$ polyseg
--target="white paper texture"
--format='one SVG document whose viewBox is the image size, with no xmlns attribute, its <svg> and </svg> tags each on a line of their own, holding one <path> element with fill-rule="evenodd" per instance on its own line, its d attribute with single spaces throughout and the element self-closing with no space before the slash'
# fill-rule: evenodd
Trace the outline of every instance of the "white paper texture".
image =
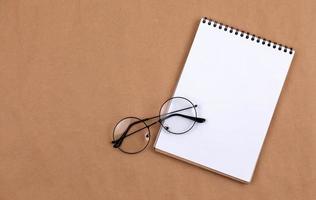
<svg viewBox="0 0 316 200">
<path fill-rule="evenodd" d="M 246 38 L 224 30 L 201 21 L 174 95 L 175 96 L 184 96 L 199 105 L 197 109 L 199 117 L 204 117 L 207 121 L 202 124 L 196 124 L 189 133 L 182 135 L 173 135 L 161 129 L 155 144 L 155 148 L 205 167 L 246 182 L 250 182 L 276 105 L 294 53 L 285 52 Z"/>
</svg>

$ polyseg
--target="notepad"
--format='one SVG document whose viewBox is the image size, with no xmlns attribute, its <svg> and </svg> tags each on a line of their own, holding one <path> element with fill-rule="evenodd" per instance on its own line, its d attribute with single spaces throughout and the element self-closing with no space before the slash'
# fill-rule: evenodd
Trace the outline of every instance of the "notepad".
<svg viewBox="0 0 316 200">
<path fill-rule="evenodd" d="M 173 96 L 183 96 L 197 104 L 198 116 L 206 118 L 206 123 L 195 125 L 191 131 L 182 135 L 169 134 L 164 128 L 160 129 L 154 146 L 157 151 L 201 167 L 221 174 L 243 182 L 251 182 L 258 158 L 264 141 L 288 71 L 295 52 L 293 49 L 285 46 L 206 18 L 201 18 L 200 23 Z"/>
</svg>

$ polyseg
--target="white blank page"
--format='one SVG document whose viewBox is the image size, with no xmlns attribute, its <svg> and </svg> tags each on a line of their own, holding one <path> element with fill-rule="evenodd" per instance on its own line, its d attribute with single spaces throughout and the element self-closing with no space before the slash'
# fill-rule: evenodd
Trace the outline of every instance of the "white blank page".
<svg viewBox="0 0 316 200">
<path fill-rule="evenodd" d="M 224 32 L 224 25 L 220 30 L 218 26 L 208 25 L 209 19 L 204 24 L 202 18 L 175 92 L 173 96 L 182 96 L 188 98 L 197 105 L 198 116 L 206 118 L 206 122 L 202 124 L 196 124 L 190 132 L 182 135 L 175 135 L 167 133 L 164 129 L 160 129 L 155 145 L 156 150 L 228 176 L 244 182 L 250 182 L 274 111 L 294 53 L 288 49 L 284 53 L 284 47 L 278 51 L 279 45 L 275 48 L 262 43 L 262 39 L 258 44 L 255 37 L 255 41 L 240 36 L 240 32 L 236 35 L 228 30 Z"/>
</svg>

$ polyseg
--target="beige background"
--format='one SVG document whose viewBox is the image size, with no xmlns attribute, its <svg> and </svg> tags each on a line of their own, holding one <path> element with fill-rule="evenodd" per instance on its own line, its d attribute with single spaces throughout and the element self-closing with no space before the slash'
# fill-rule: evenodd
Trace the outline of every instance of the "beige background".
<svg viewBox="0 0 316 200">
<path fill-rule="evenodd" d="M 33 199 L 185 199 L 315 199 L 316 175 L 315 147 L 316 133 L 316 56 L 315 1 L 272 0 L 266 1 L 223 1 L 154 1 L 136 0 L 126 1 L 84 0 L 52 1 L 34 0 L 0 0 L 0 200 Z M 151 145 L 144 153 L 134 156 L 126 155 L 112 149 L 110 142 L 112 128 L 118 120 L 126 116 L 149 116 L 157 114 L 161 103 L 171 95 L 187 55 L 199 20 L 202 15 L 295 48 L 296 54 L 270 128 L 252 183 L 246 185 L 154 152 Z M 151 132 L 156 136 L 158 128 L 154 127 Z"/>
</svg>

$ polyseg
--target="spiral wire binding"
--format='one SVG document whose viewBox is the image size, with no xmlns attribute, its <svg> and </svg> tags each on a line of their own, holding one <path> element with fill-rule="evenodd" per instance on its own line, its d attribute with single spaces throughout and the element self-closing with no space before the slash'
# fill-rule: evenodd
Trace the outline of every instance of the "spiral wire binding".
<svg viewBox="0 0 316 200">
<path fill-rule="evenodd" d="M 261 43 L 262 45 L 266 45 L 275 49 L 277 49 L 286 53 L 292 54 L 293 52 L 293 48 L 290 48 L 284 45 L 273 42 L 270 40 L 268 40 L 259 36 L 253 35 L 255 34 L 250 34 L 249 32 L 245 32 L 234 27 L 223 24 L 211 19 L 209 19 L 206 17 L 204 17 L 202 21 L 202 23 L 206 23 L 210 26 L 213 26 L 214 28 L 218 27 L 218 28 L 228 32 L 232 34 L 238 35 L 247 39 L 249 39 L 258 43 Z"/>
</svg>

